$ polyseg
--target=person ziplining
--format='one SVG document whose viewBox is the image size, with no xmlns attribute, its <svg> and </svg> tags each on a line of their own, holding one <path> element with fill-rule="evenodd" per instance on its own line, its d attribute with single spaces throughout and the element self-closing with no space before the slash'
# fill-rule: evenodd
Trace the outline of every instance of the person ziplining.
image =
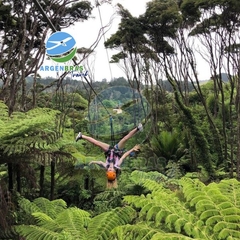
<svg viewBox="0 0 240 240">
<path fill-rule="evenodd" d="M 83 135 L 80 131 L 76 137 L 76 142 L 82 139 L 87 141 L 102 149 L 105 153 L 106 158 L 106 162 L 98 161 L 91 161 L 90 164 L 97 164 L 102 166 L 106 169 L 107 183 L 107 187 L 109 188 L 113 187 L 117 187 L 117 176 L 119 175 L 120 171 L 120 167 L 123 162 L 124 159 L 130 155 L 135 152 L 139 152 L 140 150 L 140 145 L 136 145 L 132 148 L 129 150 L 125 152 L 124 149 L 126 142 L 132 137 L 139 131 L 143 131 L 143 127 L 141 123 L 138 126 L 132 130 L 118 142 L 118 143 L 113 146 L 104 142 L 102 142 L 93 138 L 89 136 Z"/>
</svg>

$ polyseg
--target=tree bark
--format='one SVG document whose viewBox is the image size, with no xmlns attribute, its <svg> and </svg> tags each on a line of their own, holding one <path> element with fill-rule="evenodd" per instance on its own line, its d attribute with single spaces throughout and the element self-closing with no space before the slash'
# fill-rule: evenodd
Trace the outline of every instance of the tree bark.
<svg viewBox="0 0 240 240">
<path fill-rule="evenodd" d="M 53 200 L 54 199 L 54 195 L 55 181 L 55 160 L 52 160 L 51 163 L 51 189 L 50 196 L 50 200 Z"/>
<path fill-rule="evenodd" d="M 18 164 L 16 164 L 16 174 L 17 188 L 17 192 L 21 193 L 21 174 L 20 165 Z"/>
<path fill-rule="evenodd" d="M 42 197 L 43 197 L 43 193 L 44 195 L 43 190 L 44 184 L 44 180 L 45 166 L 43 165 L 41 165 L 40 170 L 40 179 L 39 183 L 40 187 L 40 191 L 39 196 Z"/>
<path fill-rule="evenodd" d="M 237 87 L 236 100 L 236 104 L 237 120 L 237 147 L 236 164 L 236 169 L 237 179 L 240 180 L 240 70 L 239 68 L 238 72 Z"/>
<path fill-rule="evenodd" d="M 8 163 L 8 184 L 9 184 L 8 188 L 11 193 L 13 190 L 13 168 L 12 163 Z"/>
</svg>

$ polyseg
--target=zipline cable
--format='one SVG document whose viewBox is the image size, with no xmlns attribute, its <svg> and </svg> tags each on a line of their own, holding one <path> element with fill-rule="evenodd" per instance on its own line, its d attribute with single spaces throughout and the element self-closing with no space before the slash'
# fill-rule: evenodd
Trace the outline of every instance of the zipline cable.
<svg viewBox="0 0 240 240">
<path fill-rule="evenodd" d="M 99 0 L 96 0 L 96 6 L 98 10 L 100 20 L 101 26 L 101 28 L 103 28 L 103 24 L 102 17 L 100 9 L 99 5 L 100 7 L 100 5 L 98 1 Z M 110 74 L 111 79 L 113 79 L 111 67 L 109 59 L 109 56 L 107 48 L 106 47 L 106 52 L 108 63 Z M 104 42 L 106 42 L 105 33 L 103 35 Z"/>
<path fill-rule="evenodd" d="M 101 100 L 98 96 L 96 92 L 86 77 L 87 76 L 83 76 L 89 86 L 99 100 L 101 104 L 104 108 L 108 114 L 110 118 L 111 137 L 111 140 L 114 141 L 114 134 L 112 120 L 112 116 Z M 48 17 L 46 13 L 38 1 L 39 0 L 33 0 L 33 1 L 36 5 L 39 10 L 49 25 L 53 32 L 57 32 L 57 30 L 50 19 Z M 74 63 L 76 67 L 77 63 L 75 59 L 72 59 L 72 60 Z M 103 34 L 104 38 L 106 37 Z M 101 23 L 102 25 L 102 20 Z M 99 15 L 101 16 L 101 14 Z M 101 19 L 101 17 L 99 18 Z"/>
</svg>

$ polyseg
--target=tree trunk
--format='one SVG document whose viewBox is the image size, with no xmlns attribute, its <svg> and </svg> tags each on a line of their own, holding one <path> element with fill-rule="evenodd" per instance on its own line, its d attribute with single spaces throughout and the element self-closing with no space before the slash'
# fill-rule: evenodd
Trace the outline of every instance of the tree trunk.
<svg viewBox="0 0 240 240">
<path fill-rule="evenodd" d="M 16 174 L 17 188 L 17 192 L 21 193 L 21 174 L 20 165 L 18 164 L 16 164 Z"/>
<path fill-rule="evenodd" d="M 237 179 L 240 180 L 240 70 L 239 68 L 238 77 L 237 85 L 236 102 L 237 119 L 237 148 L 236 163 Z"/>
<path fill-rule="evenodd" d="M 12 163 L 8 163 L 8 176 L 9 180 L 8 178 L 9 187 L 8 188 L 11 193 L 13 190 L 13 168 Z"/>
<path fill-rule="evenodd" d="M 194 143 L 196 147 L 199 151 L 199 157 L 201 162 L 212 178 L 214 175 L 214 170 L 212 164 L 209 150 L 207 141 L 202 131 L 198 128 L 195 120 L 190 109 L 184 105 L 185 104 L 181 101 L 179 91 L 177 91 L 177 89 L 173 79 L 169 76 L 168 75 L 168 80 L 172 86 L 174 90 L 174 92 L 175 98 L 177 103 L 184 115 L 186 119 L 185 124 L 188 128 L 192 137 L 194 138 Z"/>
<path fill-rule="evenodd" d="M 237 169 L 236 167 L 237 175 L 237 179 L 240 180 L 240 109 L 239 105 L 240 105 L 238 102 L 238 107 L 237 111 L 238 109 L 237 125 L 237 161 L 236 159 L 237 163 Z"/>
<path fill-rule="evenodd" d="M 40 191 L 39 196 L 42 197 L 43 197 L 43 190 L 44 184 L 44 180 L 45 166 L 43 165 L 41 165 L 40 170 L 40 179 L 39 183 L 40 187 Z"/>
<path fill-rule="evenodd" d="M 50 196 L 50 200 L 53 200 L 54 199 L 54 195 L 55 181 L 55 177 L 54 179 L 55 173 L 55 160 L 52 160 L 51 163 L 51 189 Z"/>
</svg>

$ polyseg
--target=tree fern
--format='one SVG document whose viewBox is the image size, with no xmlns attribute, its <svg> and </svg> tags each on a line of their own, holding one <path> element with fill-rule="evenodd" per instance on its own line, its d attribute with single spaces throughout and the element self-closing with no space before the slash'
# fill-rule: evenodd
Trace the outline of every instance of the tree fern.
<svg viewBox="0 0 240 240">
<path fill-rule="evenodd" d="M 27 240 L 58 240 L 67 239 L 65 240 L 71 239 L 75 239 L 73 238 L 65 238 L 68 237 L 62 233 L 57 233 L 53 230 L 45 229 L 44 228 L 33 225 L 28 226 L 26 225 L 22 225 L 20 226 L 16 226 L 15 228 L 17 232 Z M 72 236 L 67 236 L 69 237 L 71 237 Z"/>
<path fill-rule="evenodd" d="M 164 240 L 193 240 L 193 239 L 197 240 L 197 238 L 191 238 L 180 234 L 170 233 L 158 233 L 154 235 L 151 239 L 152 240 L 161 240 L 159 239 Z"/>
<path fill-rule="evenodd" d="M 111 236 L 111 232 L 115 227 L 129 223 L 130 223 L 135 216 L 135 211 L 130 207 L 125 207 L 121 208 L 117 208 L 109 212 L 106 212 L 96 216 L 89 222 L 87 239 L 104 240 L 109 240 L 110 236 Z"/>
<path fill-rule="evenodd" d="M 69 239 L 103 240 L 116 239 L 133 240 L 144 239 L 148 240 L 157 239 L 197 239 L 202 240 L 239 239 L 240 219 L 239 208 L 236 207 L 238 201 L 236 197 L 239 193 L 238 184 L 234 181 L 230 180 L 218 183 L 212 183 L 207 186 L 203 184 L 198 180 L 183 178 L 179 181 L 180 188 L 176 191 L 171 191 L 165 188 L 163 184 L 147 179 L 141 183 L 146 188 L 150 191 L 148 194 L 137 196 L 124 196 L 124 203 L 130 205 L 107 212 L 101 214 L 91 218 L 89 214 L 82 210 L 72 208 L 64 209 L 53 218 L 43 215 L 46 213 L 31 213 L 39 229 L 33 233 L 29 229 L 23 234 L 23 229 L 17 231 L 25 236 L 37 237 L 39 233 L 39 238 L 32 238 L 33 240 L 40 239 L 46 234 L 46 239 L 51 236 L 53 229 L 55 229 L 55 234 L 59 234 L 59 239 L 69 236 Z M 27 202 L 28 209 L 33 212 L 34 208 Z M 45 203 L 34 207 L 40 208 L 49 203 Z M 227 191 L 227 184 L 232 191 Z M 35 229 L 31 225 L 30 229 Z"/>
<path fill-rule="evenodd" d="M 140 183 L 142 183 L 147 179 L 153 180 L 158 183 L 167 181 L 168 179 L 169 178 L 164 175 L 156 171 L 152 172 L 148 172 L 138 171 L 136 170 L 132 172 L 131 176 L 131 180 L 132 180 L 136 183 L 142 184 Z"/>
<path fill-rule="evenodd" d="M 69 233 L 73 237 L 76 239 L 85 239 L 86 235 L 86 229 L 90 220 L 90 214 L 87 212 L 83 210 L 79 209 L 75 207 L 73 207 L 65 210 L 59 214 L 57 216 L 55 220 L 64 231 Z"/>
<path fill-rule="evenodd" d="M 49 164 L 53 158 L 54 154 L 54 160 L 57 161 L 64 158 L 74 162 L 75 158 L 68 152 L 63 150 L 62 146 L 67 143 L 60 141 L 61 135 L 59 130 L 60 120 L 59 111 L 54 110 L 46 108 L 35 108 L 25 113 L 19 112 L 14 112 L 9 119 L 4 118 L 4 121 L 0 125 L 0 136 L 1 140 L 0 145 L 0 151 L 2 154 L 2 161 L 5 162 L 9 159 L 10 155 L 15 161 L 26 161 L 26 159 L 38 162 L 44 165 Z"/>
<path fill-rule="evenodd" d="M 16 232 L 27 239 L 35 240 L 44 239 L 61 239 L 72 240 L 70 239 L 93 240 L 104 239 L 109 240 L 112 235 L 111 231 L 118 226 L 128 224 L 136 217 L 136 211 L 129 206 L 114 209 L 114 210 L 100 214 L 95 217 L 91 218 L 90 213 L 75 207 L 67 208 L 65 203 L 61 200 L 50 201 L 43 198 L 39 198 L 30 203 L 28 200 L 21 199 L 20 204 L 21 209 L 27 213 L 30 213 L 34 220 L 31 225 L 23 225 L 15 226 L 14 228 Z M 54 208 L 54 204 L 59 204 L 58 208 Z"/>
<path fill-rule="evenodd" d="M 175 192 L 165 188 L 163 184 L 157 183 L 151 180 L 144 179 L 146 180 L 141 184 L 152 192 L 147 195 L 135 196 L 125 196 L 124 201 L 139 209 L 139 217 L 137 222 L 145 221 L 149 228 L 155 226 L 169 235 L 161 234 L 161 238 L 159 234 L 153 235 L 151 239 L 157 239 L 157 235 L 160 239 L 208 239 L 210 240 L 227 239 L 226 236 L 238 239 L 238 232 L 240 228 L 240 217 L 239 208 L 235 207 L 238 203 L 237 197 L 240 191 L 237 180 L 225 180 L 219 183 L 212 183 L 206 186 L 203 183 L 196 179 L 183 178 L 179 180 L 180 189 Z"/>
<path fill-rule="evenodd" d="M 112 232 L 113 236 L 112 239 L 125 240 L 151 240 L 153 236 L 157 233 L 159 233 L 163 234 L 164 232 L 154 228 L 150 227 L 146 224 L 142 223 L 137 223 L 139 224 L 133 225 L 127 224 L 123 226 L 119 226 L 113 229 Z"/>
<path fill-rule="evenodd" d="M 218 237 L 217 239 L 221 240 L 228 239 L 229 237 L 229 236 L 233 238 L 234 239 L 240 239 L 240 236 L 239 227 L 238 230 L 228 229 L 230 228 L 224 228 L 224 230 L 223 228 L 219 234 L 218 233 Z"/>
<path fill-rule="evenodd" d="M 20 208 L 26 213 L 29 214 L 31 214 L 35 212 L 41 212 L 41 208 L 39 208 L 36 204 L 32 202 L 27 199 L 23 198 L 21 198 L 18 203 L 19 203 Z"/>
<path fill-rule="evenodd" d="M 54 232 L 61 233 L 63 231 L 63 227 L 62 226 L 58 224 L 58 222 L 53 219 L 46 214 L 41 212 L 34 212 L 36 213 L 32 213 L 32 215 L 34 218 L 36 222 L 36 225 L 47 231 L 47 230 L 51 230 L 51 232 L 54 228 Z"/>
<path fill-rule="evenodd" d="M 230 199 L 231 202 L 236 208 L 240 209 L 240 190 L 239 192 L 240 186 L 240 182 L 235 179 L 231 179 L 229 180 L 222 180 L 218 185 L 218 187 L 221 193 L 225 196 Z"/>
<path fill-rule="evenodd" d="M 67 206 L 67 205 L 65 201 L 61 199 L 55 199 L 57 200 L 52 200 L 51 202 L 52 208 L 53 208 L 55 213 L 57 214 L 61 212 L 68 207 Z"/>
<path fill-rule="evenodd" d="M 56 213 L 55 208 L 53 208 L 54 204 L 54 203 L 47 199 L 42 197 L 36 199 L 32 202 L 42 210 L 40 211 L 46 214 L 52 218 L 55 218 L 57 214 Z"/>
</svg>

